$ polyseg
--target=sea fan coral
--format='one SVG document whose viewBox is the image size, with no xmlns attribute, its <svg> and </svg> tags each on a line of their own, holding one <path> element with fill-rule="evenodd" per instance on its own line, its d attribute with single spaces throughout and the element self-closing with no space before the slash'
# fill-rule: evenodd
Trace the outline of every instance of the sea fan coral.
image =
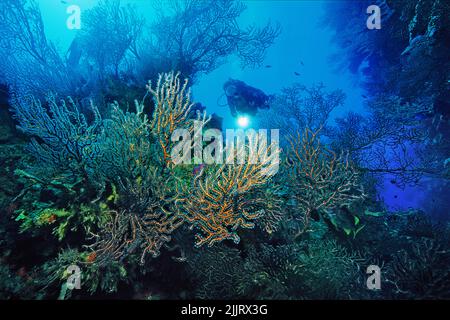
<svg viewBox="0 0 450 320">
<path fill-rule="evenodd" d="M 231 165 L 223 164 L 216 170 L 210 171 L 204 170 L 194 179 L 194 189 L 190 192 L 186 192 L 188 196 L 179 200 L 187 221 L 201 230 L 202 234 L 196 234 L 196 246 L 199 247 L 205 244 L 211 246 L 226 239 L 239 243 L 240 239 L 236 232 L 238 228 L 251 228 L 255 225 L 253 221 L 265 214 L 266 201 L 259 189 L 269 181 L 270 175 L 264 174 L 276 164 L 267 157 L 262 157 L 262 161 L 255 164 L 246 161 L 242 164 Z M 276 153 L 280 151 L 274 149 L 270 152 Z M 262 152 L 263 148 L 259 148 L 258 153 Z"/>
<path fill-rule="evenodd" d="M 166 164 L 170 164 L 171 137 L 174 131 L 181 128 L 188 129 L 193 132 L 192 120 L 189 117 L 190 109 L 195 104 L 190 102 L 190 91 L 188 87 L 188 80 L 186 79 L 182 83 L 179 77 L 179 73 L 172 72 L 160 75 L 155 88 L 150 81 L 147 87 L 148 92 L 153 96 L 155 103 L 155 108 L 152 119 L 149 126 L 151 132 L 158 140 L 163 153 L 163 159 Z M 203 114 L 197 114 L 197 120 L 201 121 L 200 130 L 212 118 L 208 117 L 207 119 L 205 111 Z"/>
<path fill-rule="evenodd" d="M 113 115 L 106 125 L 108 129 L 103 132 L 105 144 L 103 171 L 110 181 L 119 187 L 119 210 L 112 211 L 109 220 L 98 234 L 92 234 L 95 243 L 89 247 L 99 255 L 97 261 L 115 259 L 119 259 L 140 248 L 142 264 L 148 252 L 154 257 L 158 256 L 163 245 L 171 240 L 171 233 L 181 225 L 184 221 L 178 213 L 176 202 L 179 197 L 175 191 L 174 175 L 170 168 L 171 133 L 178 128 L 194 128 L 188 116 L 191 106 L 187 81 L 181 82 L 178 74 L 171 73 L 161 74 L 155 88 L 149 83 L 147 92 L 153 96 L 155 108 L 150 121 L 143 112 L 144 103 L 136 103 L 136 113 L 124 113 L 117 104 L 113 104 Z M 208 119 L 204 113 L 201 124 L 206 123 Z"/>
<path fill-rule="evenodd" d="M 73 176 L 81 177 L 85 181 L 93 181 L 97 166 L 97 161 L 101 156 L 99 136 L 103 122 L 96 106 L 91 103 L 91 110 L 95 119 L 89 123 L 77 104 L 71 99 L 58 101 L 55 95 L 49 95 L 46 102 L 48 109 L 38 100 L 31 97 L 15 100 L 12 110 L 19 124 L 18 128 L 25 133 L 33 137 L 28 149 L 39 163 L 38 170 L 45 164 L 46 170 L 56 174 L 69 173 Z"/>
<path fill-rule="evenodd" d="M 175 230 L 183 223 L 182 219 L 176 215 L 169 215 L 162 212 L 149 212 L 142 215 L 123 211 L 119 212 L 111 212 L 109 221 L 103 226 L 100 234 L 92 234 L 95 243 L 87 247 L 93 250 L 90 256 L 94 254 L 95 258 L 90 263 L 95 262 L 100 265 L 105 265 L 116 260 L 120 260 L 140 247 L 141 251 L 141 263 L 144 263 L 145 256 L 150 253 L 154 258 L 160 254 L 160 250 L 163 245 L 171 240 L 171 234 Z"/>
<path fill-rule="evenodd" d="M 412 246 L 411 250 L 401 250 L 393 257 L 393 261 L 387 266 L 387 272 L 386 281 L 393 291 L 394 296 L 402 298 L 415 298 L 419 297 L 422 299 L 448 299 L 450 296 L 449 286 L 450 272 L 448 269 L 448 264 L 450 260 L 450 252 L 442 244 L 434 240 L 422 238 Z"/>
<path fill-rule="evenodd" d="M 288 159 L 289 185 L 292 187 L 293 197 L 299 208 L 301 213 L 300 221 L 303 227 L 301 227 L 298 235 L 308 230 L 311 216 L 314 213 L 318 213 L 341 206 L 348 206 L 352 203 L 363 199 L 365 196 L 362 186 L 359 182 L 360 178 L 359 173 L 352 165 L 347 156 L 343 155 L 338 156 L 321 143 L 319 137 L 320 128 L 314 132 L 306 128 L 302 136 L 299 134 L 294 138 L 290 139 L 291 151 Z"/>
</svg>

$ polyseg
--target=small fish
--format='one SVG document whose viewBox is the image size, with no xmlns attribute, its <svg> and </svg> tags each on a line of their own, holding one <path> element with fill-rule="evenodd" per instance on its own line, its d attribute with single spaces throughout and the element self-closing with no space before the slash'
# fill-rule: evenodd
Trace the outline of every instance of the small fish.
<svg viewBox="0 0 450 320">
<path fill-rule="evenodd" d="M 398 196 L 396 195 L 394 195 L 394 198 L 398 198 Z"/>
<path fill-rule="evenodd" d="M 272 66 L 270 65 L 266 65 L 265 68 L 272 68 Z"/>
<path fill-rule="evenodd" d="M 300 73 L 296 72 L 293 73 L 297 76 L 300 76 Z"/>
<path fill-rule="evenodd" d="M 63 4 L 67 4 L 67 1 L 61 0 L 60 2 Z"/>
<path fill-rule="evenodd" d="M 300 63 L 303 67 L 304 65 L 303 61 L 300 61 Z"/>
<path fill-rule="evenodd" d="M 365 95 L 363 94 L 360 96 L 363 97 L 365 99 L 369 98 Z"/>
<path fill-rule="evenodd" d="M 172 259 L 178 262 L 186 262 L 187 260 L 187 258 L 184 252 L 182 250 L 181 255 L 180 257 L 174 257 L 173 255 Z"/>
</svg>

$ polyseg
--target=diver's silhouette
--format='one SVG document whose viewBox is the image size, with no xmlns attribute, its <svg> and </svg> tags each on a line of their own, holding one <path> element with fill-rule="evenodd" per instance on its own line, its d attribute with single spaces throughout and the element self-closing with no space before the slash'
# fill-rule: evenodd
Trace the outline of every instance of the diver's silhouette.
<svg viewBox="0 0 450 320">
<path fill-rule="evenodd" d="M 258 109 L 269 109 L 269 101 L 271 97 L 267 95 L 259 89 L 250 86 L 243 82 L 239 80 L 229 79 L 223 86 L 227 100 L 232 116 L 236 117 L 240 114 L 244 114 L 252 116 L 256 115 Z"/>
</svg>

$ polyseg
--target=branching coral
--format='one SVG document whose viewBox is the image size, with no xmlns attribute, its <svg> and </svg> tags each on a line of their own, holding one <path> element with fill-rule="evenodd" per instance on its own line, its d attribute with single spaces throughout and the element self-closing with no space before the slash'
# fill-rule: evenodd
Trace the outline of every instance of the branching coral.
<svg viewBox="0 0 450 320">
<path fill-rule="evenodd" d="M 245 270 L 243 266 L 243 260 L 238 249 L 228 247 L 223 245 L 219 245 L 212 248 L 201 249 L 200 253 L 188 259 L 188 266 L 194 278 L 199 284 L 195 297 L 202 299 L 236 299 L 238 296 L 238 288 L 245 275 Z"/>
<path fill-rule="evenodd" d="M 73 100 L 69 98 L 68 102 L 61 100 L 59 104 L 55 96 L 50 95 L 47 100 L 48 109 L 38 100 L 31 98 L 17 100 L 13 105 L 14 116 L 19 123 L 18 129 L 33 137 L 28 148 L 39 163 L 39 167 L 44 166 L 54 174 L 70 173 L 73 177 L 80 176 L 87 181 L 92 180 L 96 172 L 97 162 L 100 156 L 100 149 L 98 135 L 102 126 L 102 120 L 97 108 L 91 104 L 94 119 L 92 123 L 88 123 L 85 116 Z"/>
<path fill-rule="evenodd" d="M 249 27 L 244 30 L 239 25 L 238 18 L 245 8 L 242 2 L 233 0 L 205 1 L 177 1 L 172 2 L 167 6 L 162 6 L 157 9 L 160 14 L 157 21 L 152 27 L 154 42 L 149 51 L 156 55 L 159 60 L 167 61 L 169 68 L 175 68 L 181 71 L 184 76 L 190 75 L 193 79 L 199 73 L 206 73 L 212 71 L 224 62 L 224 58 L 228 55 L 234 53 L 241 58 L 243 65 L 256 66 L 260 65 L 264 58 L 266 49 L 271 45 L 279 33 L 279 28 L 268 24 L 262 28 Z"/>
<path fill-rule="evenodd" d="M 299 280 L 295 272 L 296 264 L 300 252 L 297 244 L 274 246 L 267 244 L 262 244 L 255 246 L 251 245 L 246 253 L 246 258 L 244 262 L 245 274 L 242 275 L 242 280 L 239 284 L 239 289 L 240 293 L 247 297 L 262 299 L 288 299 L 296 295 L 299 290 Z"/>
<path fill-rule="evenodd" d="M 188 81 L 186 78 L 183 83 L 179 78 L 179 73 L 175 74 L 172 72 L 159 76 L 156 87 L 152 87 L 151 81 L 147 86 L 147 90 L 153 96 L 155 103 L 155 108 L 152 119 L 149 126 L 151 132 L 157 138 L 162 149 L 164 162 L 170 164 L 171 137 L 175 129 L 189 129 L 192 133 L 194 129 L 189 115 L 191 108 L 194 104 L 190 100 L 190 91 L 188 88 Z M 198 118 L 197 120 L 201 121 L 200 129 L 211 119 L 206 117 L 205 111 L 203 114 L 197 114 Z"/>
<path fill-rule="evenodd" d="M 351 251 L 340 245 L 334 240 L 315 240 L 306 243 L 305 251 L 299 254 L 297 262 L 294 269 L 300 280 L 298 286 L 303 289 L 303 292 L 307 292 L 307 296 L 311 298 L 322 299 L 350 299 L 357 294 L 357 290 L 364 285 L 364 277 L 360 272 L 360 265 L 364 263 L 365 259 L 357 252 Z"/>
<path fill-rule="evenodd" d="M 337 127 L 328 130 L 329 137 L 333 137 L 332 148 L 337 151 L 348 150 L 356 166 L 375 177 L 388 176 L 392 183 L 402 188 L 408 185 L 415 185 L 424 177 L 445 177 L 445 168 L 443 159 L 446 154 L 447 147 L 441 133 L 437 135 L 433 128 L 427 128 L 421 118 L 430 115 L 432 105 L 428 99 L 424 99 L 419 103 L 408 103 L 396 96 L 381 96 L 371 101 L 370 106 L 373 112 L 368 116 L 351 113 L 347 114 L 345 118 L 336 119 Z"/>
<path fill-rule="evenodd" d="M 153 142 L 150 135 L 148 118 L 143 111 L 143 105 L 136 103 L 136 113 L 132 112 L 123 112 L 118 104 L 114 103 L 112 106 L 112 112 L 111 119 L 104 120 L 104 128 L 101 139 L 103 152 L 101 166 L 102 174 L 118 185 L 123 180 L 135 180 L 144 176 L 155 164 L 154 158 L 150 157 L 151 153 L 155 151 L 152 144 Z"/>
<path fill-rule="evenodd" d="M 95 256 L 95 263 L 104 264 L 114 260 L 121 260 L 137 250 L 141 256 L 141 263 L 144 263 L 147 253 L 156 258 L 160 253 L 160 248 L 171 240 L 171 235 L 184 221 L 177 213 L 174 204 L 177 195 L 170 195 L 170 189 L 165 186 L 167 179 L 163 179 L 161 173 L 155 170 L 148 174 L 146 180 L 124 183 L 121 188 L 122 198 L 119 202 L 120 211 L 110 211 L 109 216 L 105 224 L 100 226 L 100 232 L 90 234 L 94 244 L 87 246 Z"/>
<path fill-rule="evenodd" d="M 287 137 L 294 134 L 299 131 L 303 131 L 307 127 L 314 131 L 319 129 L 320 127 L 324 127 L 324 131 L 328 130 L 327 125 L 331 112 L 343 105 L 345 98 L 345 94 L 340 90 L 336 90 L 330 91 L 326 90 L 323 84 L 317 84 L 309 87 L 296 83 L 289 87 L 283 88 L 280 94 L 276 95 L 270 102 L 270 110 L 261 114 L 258 125 L 262 128 L 280 128 L 281 134 Z"/>
<path fill-rule="evenodd" d="M 211 172 L 204 170 L 194 179 L 194 187 L 191 192 L 185 191 L 188 196 L 179 200 L 185 213 L 185 219 L 201 230 L 202 234 L 197 234 L 196 246 L 199 247 L 205 244 L 211 246 L 226 239 L 233 240 L 236 244 L 241 240 L 236 232 L 239 227 L 252 229 L 255 225 L 253 221 L 266 213 L 266 200 L 260 192 L 264 185 L 269 181 L 270 177 L 267 172 L 271 170 L 275 164 L 269 157 L 257 157 L 263 160 L 256 164 L 247 161 L 242 164 L 230 165 L 226 164 L 220 165 L 218 169 Z M 258 148 L 258 155 L 264 149 Z M 272 154 L 280 151 L 272 149 Z M 276 206 L 269 209 L 276 210 Z"/>
<path fill-rule="evenodd" d="M 326 147 L 320 142 L 319 135 L 320 129 L 314 132 L 307 128 L 301 137 L 299 133 L 295 138 L 290 139 L 291 148 L 288 163 L 289 184 L 291 185 L 294 198 L 301 213 L 300 219 L 302 226 L 298 234 L 308 231 L 311 214 L 318 213 L 341 206 L 348 206 L 352 203 L 363 199 L 365 195 L 359 182 L 359 173 L 353 166 L 346 155 L 342 155 L 338 156 Z"/>
<path fill-rule="evenodd" d="M 285 218 L 284 211 L 282 207 L 282 203 L 283 191 L 281 187 L 272 181 L 273 182 L 267 183 L 264 191 L 262 191 L 261 196 L 265 199 L 265 203 L 264 207 L 261 212 L 262 213 L 259 219 L 259 223 L 263 230 L 269 234 L 272 234 L 278 230 L 281 222 Z"/>
<path fill-rule="evenodd" d="M 111 211 L 109 221 L 103 226 L 100 234 L 91 234 L 95 244 L 86 247 L 93 250 L 91 254 L 92 258 L 90 262 L 95 262 L 100 265 L 105 265 L 113 261 L 121 260 L 139 247 L 141 250 L 141 263 L 144 263 L 145 256 L 150 253 L 154 258 L 160 254 L 160 250 L 163 245 L 171 240 L 171 234 L 184 222 L 181 218 L 174 214 L 170 215 L 162 211 L 154 213 L 150 211 L 141 215 L 123 211 L 119 212 Z"/>
<path fill-rule="evenodd" d="M 396 297 L 405 298 L 437 299 L 448 299 L 450 296 L 449 284 L 450 274 L 448 267 L 450 260 L 450 253 L 448 249 L 437 241 L 427 239 L 424 239 L 414 244 L 411 251 L 402 250 L 394 256 L 393 260 L 387 267 L 386 281 L 392 288 L 393 292 Z"/>
</svg>

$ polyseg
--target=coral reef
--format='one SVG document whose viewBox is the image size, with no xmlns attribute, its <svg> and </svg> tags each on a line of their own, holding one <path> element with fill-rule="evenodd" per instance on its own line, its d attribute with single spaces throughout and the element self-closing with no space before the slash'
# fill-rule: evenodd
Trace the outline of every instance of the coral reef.
<svg viewBox="0 0 450 320">
<path fill-rule="evenodd" d="M 363 0 L 331 3 L 325 20 L 327 25 L 340 30 L 333 38 L 342 50 L 335 59 L 341 62 L 353 72 L 363 75 L 360 79 L 368 94 L 366 98 L 371 116 L 365 117 L 362 123 L 354 125 L 354 131 L 359 131 L 351 146 L 357 149 L 357 157 L 362 157 L 368 172 L 378 176 L 390 177 L 402 188 L 416 185 L 427 178 L 439 179 L 447 177 L 444 163 L 449 151 L 448 104 L 448 60 L 445 55 L 449 48 L 448 43 L 442 39 L 447 38 L 447 29 L 450 6 L 448 2 L 439 0 L 428 1 L 417 0 L 406 3 L 394 1 L 378 1 L 383 13 L 383 32 L 371 33 L 363 32 L 364 25 L 352 22 L 360 18 L 360 13 L 373 2 Z M 339 143 L 350 142 L 347 140 L 341 141 L 341 135 L 335 140 Z M 348 130 L 349 121 L 345 125 Z"/>
<path fill-rule="evenodd" d="M 187 86 L 188 82 L 187 78 L 182 84 L 179 78 L 179 73 L 175 74 L 172 72 L 159 77 L 158 81 L 155 88 L 153 88 L 151 82 L 147 86 L 148 92 L 154 97 L 155 103 L 154 115 L 149 125 L 150 131 L 157 137 L 163 153 L 163 159 L 166 164 L 171 163 L 169 152 L 171 149 L 171 137 L 175 129 L 183 128 L 188 129 L 193 135 L 198 134 L 198 132 L 194 132 L 194 128 L 192 124 L 192 119 L 189 118 L 189 113 L 194 103 L 190 103 L 190 91 Z M 197 113 L 197 120 L 201 121 L 199 131 L 203 128 L 212 117 L 206 117 L 206 113 L 204 110 L 203 113 Z"/>
<path fill-rule="evenodd" d="M 270 178 L 268 173 L 276 163 L 268 156 L 262 157 L 261 152 L 271 152 L 271 156 L 280 151 L 260 148 L 257 157 L 266 161 L 258 164 L 224 165 L 206 170 L 195 176 L 189 191 L 185 185 L 180 189 L 168 150 L 172 148 L 171 136 L 175 129 L 182 127 L 194 132 L 193 119 L 188 117 L 191 106 L 187 81 L 182 84 L 177 73 L 160 74 L 156 87 L 147 86 L 148 93 L 154 98 L 155 108 L 149 120 L 144 112 L 144 103 L 135 102 L 136 113 L 122 111 L 117 103 L 112 104 L 111 119 L 102 119 L 93 105 L 94 121 L 89 124 L 74 102 L 57 104 L 54 96 L 48 99 L 49 109 L 45 109 L 40 102 L 33 99 L 15 104 L 13 109 L 23 132 L 39 138 L 32 139 L 29 149 L 38 162 L 45 164 L 46 176 L 36 166 L 31 173 L 19 170 L 15 172 L 36 183 L 67 189 L 73 195 L 64 205 L 73 206 L 71 211 L 40 205 L 31 213 L 17 211 L 17 220 L 22 222 L 23 231 L 34 226 L 51 225 L 57 221 L 63 220 L 54 230 L 60 241 L 66 236 L 67 224 L 83 208 L 79 198 L 73 191 L 81 188 L 96 187 L 92 193 L 85 191 L 85 195 L 94 204 L 105 198 L 105 191 L 110 188 L 112 193 L 99 206 L 102 213 L 97 226 L 89 227 L 85 222 L 83 225 L 91 244 L 84 246 L 92 251 L 91 260 L 101 265 L 124 258 L 139 248 L 142 264 L 147 253 L 157 258 L 162 246 L 171 240 L 171 235 L 185 220 L 206 234 L 197 239 L 196 245 L 213 244 L 229 238 L 238 243 L 239 239 L 235 231 L 239 228 L 252 228 L 254 219 L 263 215 L 267 216 L 263 227 L 273 231 L 278 220 L 276 200 L 266 204 L 262 187 Z M 198 112 L 197 118 L 201 129 L 210 119 Z"/>
<path fill-rule="evenodd" d="M 213 2 L 203 1 L 176 1 L 170 4 L 169 9 L 157 8 L 162 13 L 153 27 L 155 31 L 155 43 L 150 44 L 149 52 L 167 64 L 163 68 L 177 69 L 185 76 L 189 76 L 195 79 L 196 74 L 207 73 L 215 69 L 223 63 L 226 56 L 234 53 L 239 56 L 244 66 L 258 66 L 262 63 L 266 50 L 273 42 L 279 34 L 279 27 L 268 24 L 261 28 L 251 27 L 244 28 L 240 26 L 238 18 L 245 9 L 245 5 L 241 1 L 221 0 Z M 167 34 L 172 35 L 167 38 Z"/>
<path fill-rule="evenodd" d="M 119 190 L 118 209 L 111 212 L 110 219 L 102 229 L 101 234 L 94 234 L 95 242 L 91 247 L 100 261 L 120 258 L 141 246 L 141 263 L 148 252 L 154 257 L 158 256 L 163 245 L 171 240 L 171 235 L 184 221 L 176 204 L 181 195 L 176 194 L 174 177 L 170 171 L 171 161 L 169 153 L 172 133 L 176 128 L 193 128 L 192 121 L 188 116 L 191 105 L 186 80 L 182 86 L 178 74 L 171 73 L 160 76 L 155 89 L 149 84 L 146 88 L 155 101 L 155 107 L 150 121 L 143 112 L 144 104 L 136 103 L 136 113 L 124 113 L 117 104 L 113 105 L 113 115 L 104 132 L 106 142 L 103 166 L 104 173 Z M 204 113 L 202 125 L 207 121 Z"/>
</svg>

